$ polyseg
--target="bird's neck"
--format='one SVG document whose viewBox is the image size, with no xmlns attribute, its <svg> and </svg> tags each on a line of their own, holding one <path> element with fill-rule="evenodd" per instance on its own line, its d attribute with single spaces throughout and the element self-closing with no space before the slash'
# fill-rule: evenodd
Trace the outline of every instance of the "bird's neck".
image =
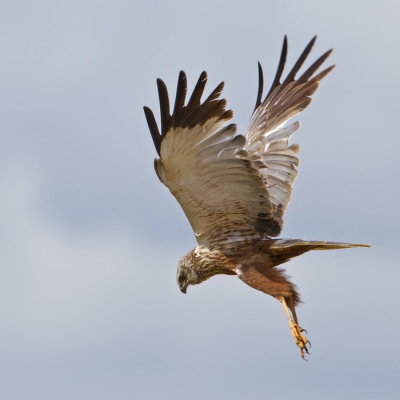
<svg viewBox="0 0 400 400">
<path fill-rule="evenodd" d="M 221 251 L 217 250 L 211 250 L 203 246 L 197 246 L 192 252 L 192 256 L 193 268 L 197 274 L 201 282 L 212 277 L 213 276 L 218 274 L 222 274 L 235 275 L 235 270 L 234 266 L 228 258 Z"/>
</svg>

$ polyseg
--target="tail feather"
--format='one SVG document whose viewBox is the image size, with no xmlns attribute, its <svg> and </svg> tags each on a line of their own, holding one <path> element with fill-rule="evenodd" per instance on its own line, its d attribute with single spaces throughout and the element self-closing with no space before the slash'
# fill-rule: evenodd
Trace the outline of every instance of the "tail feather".
<svg viewBox="0 0 400 400">
<path fill-rule="evenodd" d="M 349 248 L 363 248 L 373 247 L 373 244 L 367 244 L 345 243 L 340 242 L 318 241 L 309 241 L 298 239 L 278 239 L 270 248 L 272 252 L 279 252 L 285 249 L 292 248 L 309 248 L 309 250 L 329 250 Z"/>
<path fill-rule="evenodd" d="M 274 264 L 278 265 L 287 261 L 292 258 L 300 255 L 312 250 L 331 250 L 351 248 L 366 248 L 373 247 L 373 244 L 365 244 L 347 243 L 323 241 L 309 241 L 298 239 L 278 239 L 268 248 L 274 260 Z"/>
</svg>

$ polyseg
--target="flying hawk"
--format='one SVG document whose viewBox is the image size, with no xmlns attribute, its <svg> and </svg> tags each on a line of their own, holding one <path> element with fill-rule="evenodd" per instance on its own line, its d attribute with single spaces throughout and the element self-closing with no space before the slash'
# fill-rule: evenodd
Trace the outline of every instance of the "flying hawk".
<svg viewBox="0 0 400 400">
<path fill-rule="evenodd" d="M 314 75 L 333 50 L 328 51 L 319 58 L 296 80 L 296 75 L 313 47 L 316 37 L 311 40 L 285 79 L 281 81 L 287 54 L 287 39 L 285 35 L 277 72 L 268 94 L 262 100 L 263 88 L 263 72 L 259 63 L 259 84 L 256 104 L 248 126 L 243 135 L 236 135 L 236 124 L 227 124 L 233 117 L 232 110 L 226 110 L 226 100 L 219 98 L 224 85 L 223 81 L 202 103 L 201 99 L 207 80 L 207 72 L 202 72 L 190 98 L 186 105 L 187 80 L 184 72 L 180 71 L 174 107 L 171 115 L 167 87 L 161 79 L 157 80 L 160 104 L 161 132 L 158 127 L 153 113 L 148 107 L 144 107 L 145 116 L 159 157 L 154 163 L 156 173 L 161 182 L 168 187 L 183 209 L 193 229 L 197 243 L 196 247 L 180 259 L 177 271 L 177 281 L 181 291 L 185 294 L 189 285 L 198 284 L 218 274 L 236 275 L 248 285 L 274 297 L 282 303 L 295 341 L 302 357 L 308 352 L 310 344 L 298 322 L 295 308 L 300 303 L 300 296 L 296 287 L 278 266 L 293 258 L 311 250 L 326 250 L 359 247 L 369 247 L 369 245 L 292 239 L 274 239 L 282 230 L 284 213 L 290 201 L 292 189 L 297 173 L 299 144 L 288 145 L 293 134 L 300 129 L 300 121 L 284 126 L 288 121 L 307 107 L 320 82 L 335 66 L 330 67 Z"/>
</svg>

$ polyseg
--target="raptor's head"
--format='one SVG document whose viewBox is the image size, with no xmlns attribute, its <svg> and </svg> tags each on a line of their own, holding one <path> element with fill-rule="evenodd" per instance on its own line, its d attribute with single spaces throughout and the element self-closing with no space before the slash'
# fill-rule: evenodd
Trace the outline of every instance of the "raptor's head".
<svg viewBox="0 0 400 400">
<path fill-rule="evenodd" d="M 200 284 L 202 280 L 196 270 L 195 262 L 194 258 L 193 251 L 191 251 L 181 258 L 178 264 L 177 271 L 177 282 L 179 287 L 182 292 L 186 294 L 187 287 L 190 285 Z"/>
</svg>

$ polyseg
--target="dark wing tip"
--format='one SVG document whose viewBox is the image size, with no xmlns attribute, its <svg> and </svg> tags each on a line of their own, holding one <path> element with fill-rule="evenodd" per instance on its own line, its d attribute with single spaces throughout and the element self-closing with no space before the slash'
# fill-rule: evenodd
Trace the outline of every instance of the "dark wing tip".
<svg viewBox="0 0 400 400">
<path fill-rule="evenodd" d="M 198 81 L 203 81 L 208 79 L 208 76 L 206 71 L 202 71 L 202 73 L 201 73 L 199 78 Z"/>
<path fill-rule="evenodd" d="M 255 106 L 253 112 L 258 108 L 261 103 L 263 91 L 264 82 L 263 77 L 263 71 L 260 62 L 258 62 L 258 69 L 259 77 L 258 92 Z"/>
<path fill-rule="evenodd" d="M 330 72 L 337 66 L 335 65 L 333 65 L 329 67 L 322 71 L 310 80 L 309 82 L 319 82 L 321 80 Z"/>
<path fill-rule="evenodd" d="M 231 110 L 228 110 L 224 111 L 224 112 L 219 119 L 222 120 L 229 120 L 233 118 L 233 111 Z"/>
<path fill-rule="evenodd" d="M 161 132 L 164 136 L 169 129 L 170 125 L 170 111 L 169 98 L 167 88 L 164 82 L 164 81 L 159 78 L 157 80 L 158 91 L 159 93 L 160 110 L 161 118 Z"/>
<path fill-rule="evenodd" d="M 197 125 L 202 125 L 212 118 L 216 118 L 219 120 L 227 120 L 232 118 L 233 114 L 231 110 L 226 110 L 226 101 L 219 98 L 225 83 L 221 82 L 212 92 L 202 104 L 201 100 L 207 81 L 207 74 L 205 70 L 201 73 L 186 107 L 185 102 L 187 91 L 187 79 L 184 71 L 180 71 L 178 80 L 176 97 L 172 115 L 170 115 L 170 108 L 169 97 L 166 85 L 162 79 L 157 79 L 157 84 L 160 104 L 161 124 L 161 135 L 152 111 L 149 107 L 144 107 L 145 116 L 158 154 L 160 155 L 161 143 L 163 139 L 171 128 L 181 127 L 184 128 L 192 128 Z"/>
<path fill-rule="evenodd" d="M 175 125 L 178 123 L 180 118 L 182 117 L 181 112 L 183 110 L 185 102 L 187 91 L 187 80 L 186 75 L 184 71 L 180 71 L 178 79 L 178 82 L 176 95 L 174 108 L 172 118 L 172 124 Z"/>
<path fill-rule="evenodd" d="M 294 81 L 297 73 L 305 61 L 312 49 L 314 45 L 317 38 L 316 34 L 307 45 L 306 47 L 301 54 L 299 58 L 292 69 L 289 73 L 285 80 L 284 79 L 283 85 L 290 82 Z"/>
<path fill-rule="evenodd" d="M 271 87 L 267 95 L 264 100 L 264 102 L 269 101 L 274 97 L 281 95 L 291 82 L 295 82 L 296 87 L 305 82 L 318 82 L 332 70 L 334 66 L 330 67 L 313 77 L 313 75 L 328 57 L 329 57 L 333 50 L 332 48 L 326 52 L 321 56 L 296 80 L 296 75 L 304 63 L 312 49 L 318 36 L 316 34 L 309 42 L 298 59 L 295 64 L 282 83 L 280 81 L 283 71 L 286 59 L 288 46 L 287 36 L 285 35 L 280 59 L 277 72 Z"/>
<path fill-rule="evenodd" d="M 266 98 L 268 98 L 275 88 L 280 85 L 280 81 L 285 65 L 287 56 L 288 48 L 288 40 L 286 35 L 285 34 L 282 47 L 281 54 L 276 74 L 274 78 L 273 82 L 267 95 L 266 94 Z"/>
<path fill-rule="evenodd" d="M 284 39 L 282 47 L 282 53 L 286 53 L 287 55 L 288 47 L 288 39 L 286 34 L 284 37 Z"/>
<path fill-rule="evenodd" d="M 221 82 L 212 92 L 207 98 L 204 103 L 210 102 L 216 100 L 220 95 L 221 94 L 224 87 L 224 82 Z"/>
<path fill-rule="evenodd" d="M 159 156 L 160 154 L 160 150 L 162 138 L 159 131 L 154 115 L 152 111 L 149 107 L 145 106 L 143 108 L 151 135 L 152 135 L 153 141 L 157 152 Z"/>
<path fill-rule="evenodd" d="M 334 49 L 330 49 L 317 59 L 301 76 L 296 82 L 296 85 L 298 85 L 309 80 L 313 75 L 326 60 L 330 55 Z"/>
<path fill-rule="evenodd" d="M 207 75 L 206 71 L 203 71 L 200 75 L 200 76 L 196 84 L 187 106 L 188 111 L 189 113 L 193 111 L 196 108 L 200 106 L 201 98 L 203 94 L 207 81 Z"/>
</svg>

